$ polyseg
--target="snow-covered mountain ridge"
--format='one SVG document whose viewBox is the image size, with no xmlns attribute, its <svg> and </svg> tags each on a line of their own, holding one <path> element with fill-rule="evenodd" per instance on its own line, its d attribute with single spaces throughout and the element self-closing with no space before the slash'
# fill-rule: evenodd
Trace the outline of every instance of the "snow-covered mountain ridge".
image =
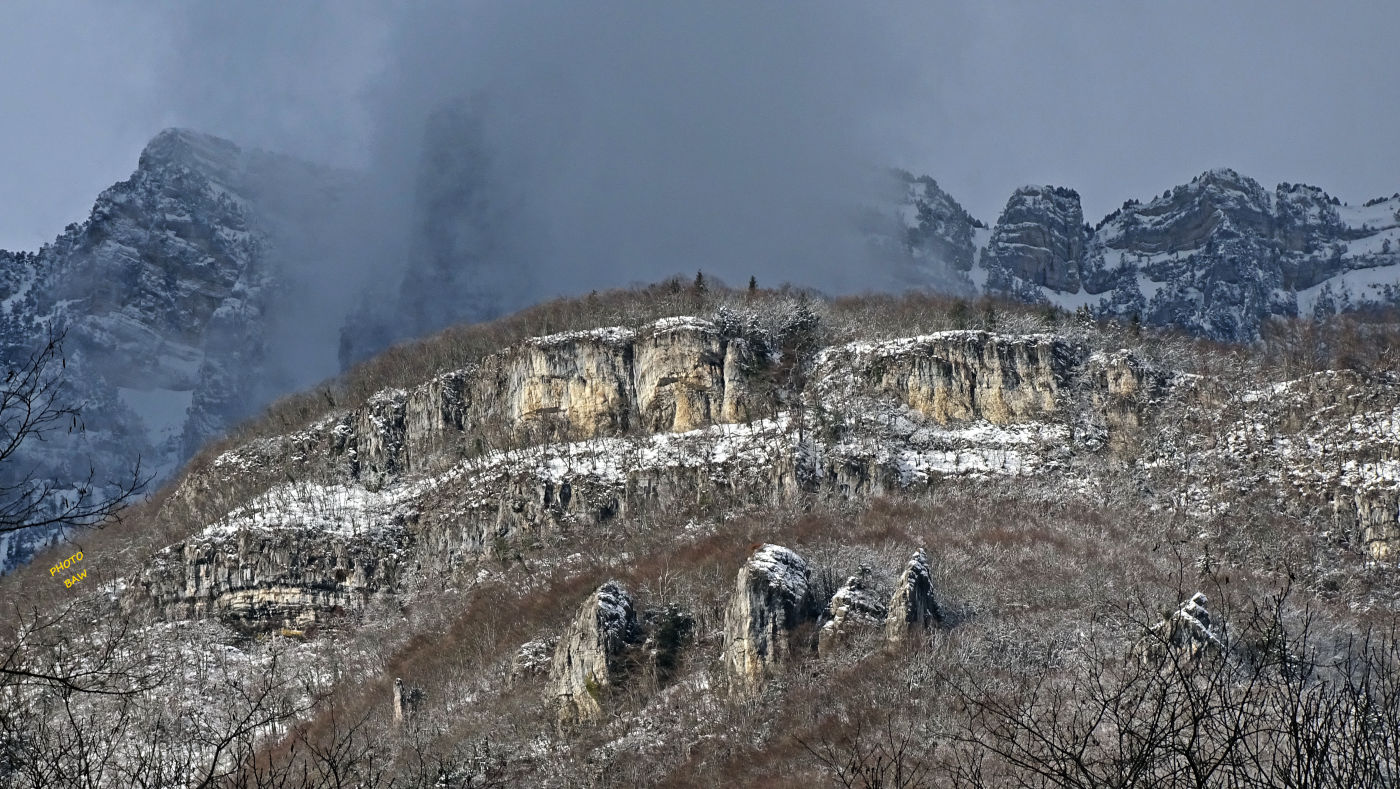
<svg viewBox="0 0 1400 789">
<path fill-rule="evenodd" d="M 1085 307 L 1099 317 L 1137 318 L 1145 324 L 1178 328 L 1217 340 L 1248 341 L 1257 338 L 1265 322 L 1272 317 L 1324 318 L 1347 310 L 1394 306 L 1400 298 L 1400 195 L 1368 201 L 1364 206 L 1345 205 L 1316 187 L 1282 183 L 1271 193 L 1252 179 L 1228 169 L 1211 170 L 1146 202 L 1131 200 L 1092 227 L 1085 221 L 1078 193 L 1062 187 L 1026 186 L 1015 191 L 995 224 L 986 231 L 931 180 L 909 178 L 905 215 L 912 269 L 922 272 L 942 262 L 961 274 L 966 291 L 1053 305 L 1072 312 Z"/>
<path fill-rule="evenodd" d="M 86 221 L 70 225 L 55 241 L 30 254 L 0 251 L 0 347 L 9 358 L 23 358 L 42 344 L 50 327 L 65 334 L 67 401 L 82 404 L 87 433 L 52 446 L 31 448 L 4 472 L 82 480 L 90 463 L 102 479 L 115 478 L 139 456 L 144 468 L 162 478 L 229 425 L 252 414 L 281 391 L 264 366 L 269 312 L 281 274 L 269 255 L 284 227 L 273 214 L 284 204 L 307 199 L 317 189 L 343 182 L 345 176 L 283 156 L 240 148 L 224 139 L 172 128 L 160 133 L 145 147 L 133 176 L 100 193 Z M 0 538 L 0 573 L 53 535 L 20 533 Z"/>
</svg>

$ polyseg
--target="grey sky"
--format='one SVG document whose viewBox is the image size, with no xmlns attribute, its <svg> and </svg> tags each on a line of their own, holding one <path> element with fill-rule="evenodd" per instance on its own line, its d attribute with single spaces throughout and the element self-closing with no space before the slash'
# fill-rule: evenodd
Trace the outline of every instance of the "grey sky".
<svg viewBox="0 0 1400 789">
<path fill-rule="evenodd" d="M 1400 83 L 1395 77 L 1400 4 L 1288 2 L 1060 3 L 710 3 L 698 4 L 538 2 L 373 3 L 368 0 L 218 3 L 11 0 L 0 12 L 0 248 L 33 249 L 85 215 L 96 192 L 130 173 L 143 142 L 163 126 L 184 125 L 299 155 L 388 171 L 392 162 L 408 163 L 424 109 L 448 95 L 491 96 L 498 137 L 518 140 L 510 164 L 560 189 L 530 198 L 554 219 L 550 233 L 617 245 L 635 223 L 660 222 L 656 235 L 687 232 L 665 205 L 702 207 L 708 228 L 743 220 L 745 207 L 781 200 L 785 189 L 835 188 L 852 174 L 829 156 L 849 156 L 854 164 L 889 163 L 932 175 L 977 216 L 992 222 L 1011 190 L 1021 183 L 1054 183 L 1079 189 L 1092 222 L 1128 197 L 1147 197 L 1209 168 L 1228 165 L 1271 185 L 1281 180 L 1312 182 L 1351 202 L 1400 190 L 1400 146 L 1395 145 Z M 755 241 L 765 229 L 753 228 L 751 255 L 778 254 Z M 687 241 L 708 255 L 719 249 L 699 235 Z M 569 187 L 594 190 L 613 203 L 566 192 Z M 657 253 L 642 242 L 635 260 Z"/>
</svg>

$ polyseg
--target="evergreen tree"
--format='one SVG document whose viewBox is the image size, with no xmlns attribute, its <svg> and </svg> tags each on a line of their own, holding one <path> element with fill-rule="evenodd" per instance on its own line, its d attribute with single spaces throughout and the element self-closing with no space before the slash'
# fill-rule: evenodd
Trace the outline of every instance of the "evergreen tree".
<svg viewBox="0 0 1400 789">
<path fill-rule="evenodd" d="M 949 314 L 950 319 L 956 329 L 960 329 L 967 328 L 968 310 L 967 304 L 961 300 L 956 300 L 950 309 Z"/>
</svg>

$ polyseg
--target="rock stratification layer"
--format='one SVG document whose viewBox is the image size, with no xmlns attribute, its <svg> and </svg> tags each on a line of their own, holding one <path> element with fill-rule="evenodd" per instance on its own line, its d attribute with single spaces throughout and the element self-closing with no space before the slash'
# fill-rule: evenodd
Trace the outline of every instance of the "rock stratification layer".
<svg viewBox="0 0 1400 789">
<path fill-rule="evenodd" d="M 1126 349 L 1091 352 L 1064 337 L 953 330 L 900 339 L 840 343 L 811 354 L 788 386 L 773 384 L 783 370 L 759 339 L 725 328 L 723 322 L 690 317 L 556 335 L 523 342 L 407 389 L 384 389 L 355 408 L 335 410 L 307 428 L 234 448 L 188 476 L 169 502 L 193 531 L 147 570 L 142 586 L 164 610 L 252 619 L 275 603 L 290 618 L 315 618 L 396 592 L 406 567 L 417 573 L 445 570 L 636 517 L 702 512 L 719 500 L 732 510 L 820 501 L 860 501 L 933 487 L 944 480 L 1042 476 L 1077 486 L 1104 463 L 1127 463 L 1176 480 L 1241 479 L 1279 491 L 1281 506 L 1333 510 L 1346 537 L 1382 559 L 1400 534 L 1393 473 L 1373 448 L 1393 441 L 1394 397 L 1353 375 L 1327 374 L 1234 395 L 1204 376 L 1175 374 Z M 926 622 L 936 609 L 912 575 L 903 598 L 890 608 L 905 622 Z M 1204 508 L 1226 488 L 1190 488 L 1180 500 Z M 286 567 L 238 548 L 260 543 Z M 1225 409 L 1238 424 L 1205 417 Z"/>
</svg>

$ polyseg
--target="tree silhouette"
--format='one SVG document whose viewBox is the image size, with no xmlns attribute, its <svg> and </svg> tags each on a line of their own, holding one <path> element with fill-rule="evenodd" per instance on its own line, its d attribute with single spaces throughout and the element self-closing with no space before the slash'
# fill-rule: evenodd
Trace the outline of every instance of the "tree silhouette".
<svg viewBox="0 0 1400 789">
<path fill-rule="evenodd" d="M 18 363 L 6 361 L 0 388 L 0 534 L 34 528 L 102 527 L 113 521 L 122 507 L 131 502 L 151 478 L 141 472 L 139 457 L 122 477 L 98 484 L 96 469 L 90 468 L 85 478 L 78 480 L 58 480 L 39 475 L 35 468 L 15 470 L 24 461 L 22 450 L 55 435 L 79 433 L 85 430 L 80 404 L 71 401 L 66 383 L 67 366 L 61 345 L 65 335 L 50 328 L 44 346 Z"/>
</svg>

